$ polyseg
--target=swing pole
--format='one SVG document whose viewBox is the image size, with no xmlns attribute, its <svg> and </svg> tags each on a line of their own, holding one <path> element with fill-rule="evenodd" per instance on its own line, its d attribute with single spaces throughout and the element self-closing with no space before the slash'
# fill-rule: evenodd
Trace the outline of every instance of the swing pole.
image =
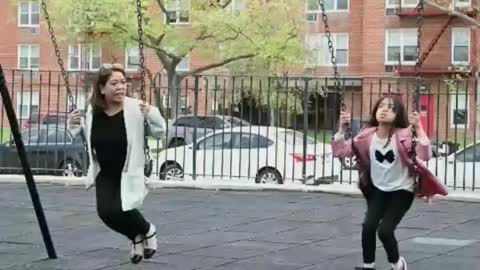
<svg viewBox="0 0 480 270">
<path fill-rule="evenodd" d="M 56 259 L 57 257 L 51 237 L 47 223 L 36 186 L 31 168 L 27 158 L 24 144 L 20 132 L 18 123 L 9 91 L 7 87 L 5 76 L 1 64 L 0 66 L 0 91 L 4 106 L 11 129 L 13 137 L 21 164 L 26 180 L 29 192 L 39 224 L 41 232 L 48 256 L 51 259 Z"/>
</svg>

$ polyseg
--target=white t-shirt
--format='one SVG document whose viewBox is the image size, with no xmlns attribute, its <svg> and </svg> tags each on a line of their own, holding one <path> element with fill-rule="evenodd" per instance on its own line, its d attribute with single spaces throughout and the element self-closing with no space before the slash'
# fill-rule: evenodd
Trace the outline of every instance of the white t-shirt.
<svg viewBox="0 0 480 270">
<path fill-rule="evenodd" d="M 374 132 L 370 148 L 371 172 L 371 176 L 374 186 L 383 191 L 390 192 L 388 191 L 404 190 L 413 191 L 414 187 L 414 180 L 409 174 L 408 167 L 403 164 L 400 157 L 396 143 L 395 136 L 393 134 L 390 143 L 385 147 L 388 138 L 383 139 L 379 138 Z"/>
</svg>

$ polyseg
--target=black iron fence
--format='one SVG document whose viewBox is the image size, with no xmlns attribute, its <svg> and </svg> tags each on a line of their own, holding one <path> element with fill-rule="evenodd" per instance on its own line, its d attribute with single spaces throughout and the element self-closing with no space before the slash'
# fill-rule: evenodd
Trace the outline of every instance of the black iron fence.
<svg viewBox="0 0 480 270">
<path fill-rule="evenodd" d="M 207 75 L 185 78 L 169 89 L 166 74 L 155 74 L 149 77 L 147 94 L 149 102 L 159 107 L 167 120 L 167 129 L 162 140 L 149 140 L 155 162 L 154 177 L 163 180 L 179 180 L 184 179 L 268 183 L 326 184 L 331 182 L 354 183 L 357 179 L 355 159 L 332 159 L 330 139 L 336 129 L 339 112 L 339 95 L 343 94 L 348 108 L 352 115 L 352 130 L 355 135 L 368 122 L 373 105 L 380 96 L 388 94 L 400 94 L 408 109 L 412 108 L 416 80 L 411 78 L 364 78 L 348 77 L 342 79 L 342 91 L 336 91 L 330 78 L 308 77 L 270 77 Z M 478 122 L 478 83 L 475 79 L 453 80 L 444 78 L 422 80 L 419 98 L 421 121 L 432 142 L 434 158 L 426 164 L 447 185 L 456 189 L 473 190 L 480 188 L 475 179 L 480 160 L 480 146 L 477 142 Z M 88 166 L 81 138 L 66 129 L 67 101 L 66 92 L 57 72 L 42 71 L 30 72 L 12 70 L 7 72 L 7 79 L 32 167 L 36 174 L 48 174 L 80 176 L 85 173 Z M 21 173 L 15 147 L 11 141 L 7 119 L 3 109 L 0 115 L 0 172 L 4 174 Z M 86 110 L 93 83 L 93 73 L 70 73 L 73 96 L 78 109 Z M 136 74 L 129 74 L 128 95 L 138 97 Z"/>
</svg>

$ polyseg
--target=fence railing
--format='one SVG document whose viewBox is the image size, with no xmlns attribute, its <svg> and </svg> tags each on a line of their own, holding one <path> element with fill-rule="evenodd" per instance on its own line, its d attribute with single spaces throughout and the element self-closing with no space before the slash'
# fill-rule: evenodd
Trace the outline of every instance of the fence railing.
<svg viewBox="0 0 480 270">
<path fill-rule="evenodd" d="M 155 166 L 155 177 L 163 180 L 184 178 L 255 182 L 259 183 L 274 182 L 278 183 L 325 184 L 333 182 L 354 183 L 357 179 L 355 159 L 334 159 L 331 154 L 330 139 L 338 125 L 340 93 L 334 90 L 334 81 L 329 78 L 309 77 L 270 77 L 207 75 L 186 78 L 170 89 L 164 74 L 157 74 L 148 81 L 148 101 L 159 107 L 167 119 L 167 129 L 162 140 L 150 140 Z M 419 97 L 421 121 L 432 142 L 434 158 L 426 164 L 444 183 L 455 189 L 474 190 L 480 187 L 475 178 L 480 165 L 480 146 L 477 142 L 478 122 L 478 81 L 472 80 L 424 79 Z M 88 166 L 81 138 L 66 129 L 67 95 L 58 73 L 39 71 L 34 74 L 11 70 L 7 74 L 7 80 L 31 164 L 36 174 L 79 175 L 85 174 Z M 378 98 L 388 93 L 401 95 L 407 107 L 411 110 L 416 83 L 413 78 L 361 78 L 351 77 L 342 79 L 342 91 L 348 109 L 352 114 L 352 130 L 355 134 L 368 123 L 373 105 Z M 15 147 L 10 141 L 9 127 L 3 108 L 0 115 L 0 173 L 21 173 Z M 77 107 L 84 110 L 88 105 L 88 99 L 93 83 L 91 74 L 76 73 L 70 75 L 72 90 Z M 129 80 L 128 95 L 138 96 L 136 80 Z"/>
</svg>

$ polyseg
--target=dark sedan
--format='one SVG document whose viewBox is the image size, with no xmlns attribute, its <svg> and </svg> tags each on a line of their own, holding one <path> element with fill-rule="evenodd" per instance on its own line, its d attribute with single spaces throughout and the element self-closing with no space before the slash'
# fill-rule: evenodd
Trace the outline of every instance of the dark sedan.
<svg viewBox="0 0 480 270">
<path fill-rule="evenodd" d="M 88 162 L 87 154 L 84 148 L 82 139 L 79 134 L 73 135 L 62 126 L 52 125 L 45 125 L 23 131 L 22 136 L 30 165 L 34 174 L 38 175 L 43 174 L 49 175 L 80 176 L 85 175 Z M 15 144 L 12 140 L 0 145 L 0 173 L 5 174 L 20 174 L 23 173 Z"/>
</svg>

